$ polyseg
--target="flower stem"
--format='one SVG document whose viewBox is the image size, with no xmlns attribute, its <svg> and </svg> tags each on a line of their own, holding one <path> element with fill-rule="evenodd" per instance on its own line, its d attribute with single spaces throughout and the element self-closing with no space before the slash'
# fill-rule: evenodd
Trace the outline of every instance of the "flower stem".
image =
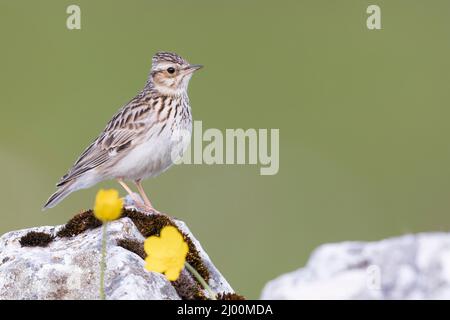
<svg viewBox="0 0 450 320">
<path fill-rule="evenodd" d="M 105 300 L 105 295 L 104 282 L 106 266 L 106 260 L 107 230 L 107 222 L 104 222 L 102 226 L 102 249 L 101 253 L 100 272 L 100 298 L 101 300 Z"/>
<path fill-rule="evenodd" d="M 195 268 L 191 266 L 188 262 L 184 262 L 186 267 L 190 272 L 198 281 L 208 293 L 210 296 L 211 300 L 217 300 L 216 295 L 200 274 L 199 274 Z"/>
</svg>

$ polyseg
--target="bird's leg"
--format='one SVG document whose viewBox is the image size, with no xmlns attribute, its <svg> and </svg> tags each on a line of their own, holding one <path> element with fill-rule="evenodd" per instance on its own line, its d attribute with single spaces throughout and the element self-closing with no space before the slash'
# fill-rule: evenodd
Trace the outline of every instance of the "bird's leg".
<svg viewBox="0 0 450 320">
<path fill-rule="evenodd" d="M 154 208 L 151 202 L 146 194 L 142 185 L 141 180 L 136 180 L 135 183 L 141 196 L 144 200 L 145 204 L 145 207 L 149 210 L 154 212 L 154 213 L 168 217 L 169 217 L 168 215 L 159 211 Z"/>
<path fill-rule="evenodd" d="M 152 211 L 157 214 L 164 216 L 170 219 L 171 217 L 166 214 L 159 211 L 154 208 L 151 202 L 146 194 L 141 182 L 141 180 L 136 180 L 135 183 L 139 192 L 141 196 L 144 200 L 146 209 Z"/>
<path fill-rule="evenodd" d="M 154 211 L 156 211 L 153 206 L 151 202 L 145 192 L 142 185 L 141 180 L 136 180 L 135 183 L 139 192 L 141 196 L 144 200 L 145 205 L 151 210 Z"/>
<path fill-rule="evenodd" d="M 130 196 L 136 205 L 139 205 L 141 202 L 135 195 L 134 193 L 123 180 L 124 179 L 121 178 L 117 179 L 118 183 L 123 187 Z"/>
</svg>

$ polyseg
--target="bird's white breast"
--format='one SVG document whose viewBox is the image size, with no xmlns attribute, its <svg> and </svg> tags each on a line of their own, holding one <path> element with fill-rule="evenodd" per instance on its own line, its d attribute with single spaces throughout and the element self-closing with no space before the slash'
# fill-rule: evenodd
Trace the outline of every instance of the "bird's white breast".
<svg viewBox="0 0 450 320">
<path fill-rule="evenodd" d="M 170 117 L 164 127 L 164 122 L 155 124 L 148 132 L 143 142 L 137 145 L 124 156 L 112 169 L 111 175 L 115 178 L 124 178 L 130 180 L 134 180 L 143 179 L 156 176 L 163 172 L 171 166 L 176 159 L 176 154 L 180 154 L 179 150 L 186 150 L 190 143 L 192 128 L 192 123 L 189 110 L 187 119 L 180 111 L 176 118 Z M 184 108 L 190 106 L 182 106 Z"/>
</svg>

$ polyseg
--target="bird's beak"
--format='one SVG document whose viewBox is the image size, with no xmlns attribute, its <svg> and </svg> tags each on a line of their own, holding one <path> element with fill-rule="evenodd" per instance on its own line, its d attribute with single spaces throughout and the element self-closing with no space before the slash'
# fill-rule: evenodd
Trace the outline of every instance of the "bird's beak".
<svg viewBox="0 0 450 320">
<path fill-rule="evenodd" d="M 189 74 L 194 72 L 204 67 L 202 66 L 204 65 L 195 64 L 193 65 L 189 65 L 186 69 L 186 73 Z"/>
</svg>

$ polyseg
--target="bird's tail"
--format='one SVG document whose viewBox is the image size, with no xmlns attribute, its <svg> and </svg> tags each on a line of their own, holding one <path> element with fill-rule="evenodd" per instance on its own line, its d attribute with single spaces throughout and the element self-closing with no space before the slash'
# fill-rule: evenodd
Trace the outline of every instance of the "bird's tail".
<svg viewBox="0 0 450 320">
<path fill-rule="evenodd" d="M 54 194 L 52 194 L 45 204 L 42 210 L 47 210 L 45 209 L 51 208 L 55 206 L 71 193 L 77 190 L 76 185 L 76 180 L 72 180 L 60 186 Z"/>
</svg>

